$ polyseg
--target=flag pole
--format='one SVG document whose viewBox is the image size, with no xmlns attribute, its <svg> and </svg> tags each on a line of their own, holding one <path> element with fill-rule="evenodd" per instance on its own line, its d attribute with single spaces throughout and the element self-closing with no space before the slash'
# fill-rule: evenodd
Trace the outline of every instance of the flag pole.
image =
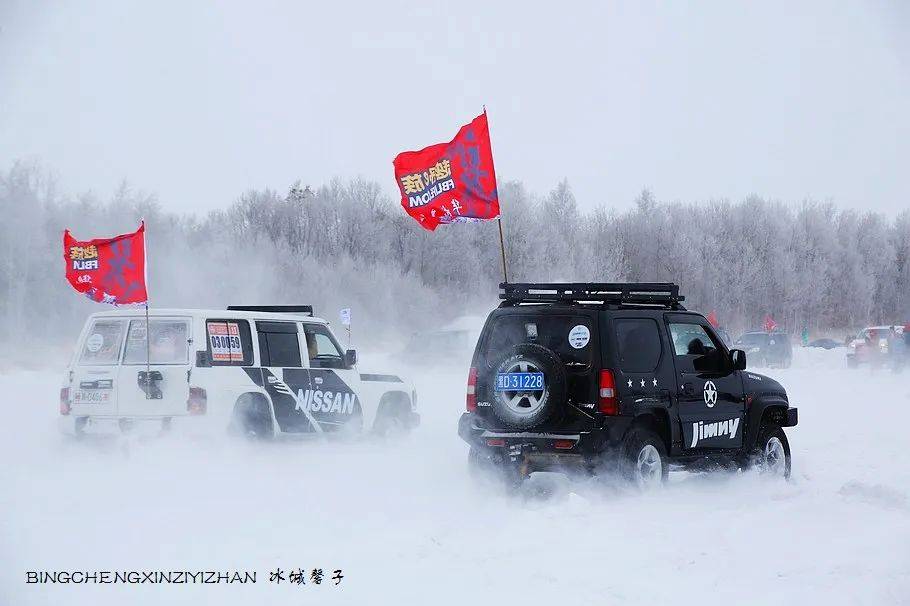
<svg viewBox="0 0 910 606">
<path fill-rule="evenodd" d="M 150 330 L 149 307 L 149 300 L 148 291 L 145 304 L 146 336 L 146 351 L 147 355 L 146 374 L 146 399 L 151 399 L 150 351 Z M 147 233 L 143 228 L 143 267 L 145 284 L 147 289 L 148 282 L 147 277 L 147 248 L 146 241 Z M 144 218 L 141 218 L 141 223 L 144 228 Z"/>
<path fill-rule="evenodd" d="M 508 282 L 506 264 L 506 257 L 504 243 L 503 231 L 501 221 L 501 212 L 499 217 L 497 219 L 498 227 L 500 244 L 501 252 L 501 256 L 503 277 L 503 281 L 506 283 Z"/>
</svg>

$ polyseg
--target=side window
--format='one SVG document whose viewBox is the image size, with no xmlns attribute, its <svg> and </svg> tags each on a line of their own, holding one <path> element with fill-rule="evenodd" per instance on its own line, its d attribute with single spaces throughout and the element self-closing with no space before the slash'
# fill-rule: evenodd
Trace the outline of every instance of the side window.
<svg viewBox="0 0 910 606">
<path fill-rule="evenodd" d="M 344 358 L 340 348 L 332 336 L 327 327 L 317 324 L 304 324 L 304 331 L 306 339 L 308 356 L 311 368 L 344 368 Z"/>
<path fill-rule="evenodd" d="M 634 373 L 651 372 L 657 368 L 662 352 L 662 348 L 658 325 L 654 319 L 620 319 L 615 321 L 615 328 L 621 371 Z"/>
<path fill-rule="evenodd" d="M 257 327 L 260 352 L 260 362 L 261 366 L 281 367 L 285 368 L 302 366 L 300 352 L 297 327 L 296 323 L 290 322 L 257 322 Z"/>
<path fill-rule="evenodd" d="M 208 319 L 206 323 L 207 345 L 210 363 L 214 366 L 250 366 L 253 362 L 253 352 L 251 334 L 249 323 L 244 320 L 224 319 Z"/>
<path fill-rule="evenodd" d="M 150 363 L 163 365 L 176 364 L 186 364 L 188 360 L 188 337 L 187 322 L 183 320 L 151 319 L 151 336 L 147 343 L 146 321 L 142 319 L 133 319 L 130 324 L 123 364 L 128 365 L 136 365 L 145 364 L 150 353 Z"/>
<path fill-rule="evenodd" d="M 693 323 L 671 323 L 669 327 L 677 362 L 680 369 L 686 372 L 720 372 L 724 370 L 725 366 L 720 354 L 723 350 L 712 338 L 701 325 Z"/>
<path fill-rule="evenodd" d="M 88 333 L 81 352 L 79 360 L 79 365 L 116 365 L 119 360 L 121 346 L 125 330 L 125 320 L 95 320 Z"/>
</svg>

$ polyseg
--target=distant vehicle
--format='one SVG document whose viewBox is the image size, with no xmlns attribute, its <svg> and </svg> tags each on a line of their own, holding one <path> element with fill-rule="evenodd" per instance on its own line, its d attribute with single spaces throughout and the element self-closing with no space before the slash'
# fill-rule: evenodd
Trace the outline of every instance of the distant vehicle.
<svg viewBox="0 0 910 606">
<path fill-rule="evenodd" d="M 792 357 L 792 348 L 789 335 L 781 331 L 770 332 L 762 331 L 752 331 L 741 335 L 733 345 L 737 348 L 742 349 L 749 356 L 750 366 L 761 367 L 772 367 L 787 368 L 791 365 Z"/>
<path fill-rule="evenodd" d="M 407 343 L 402 351 L 397 354 L 397 358 L 404 362 L 411 364 L 437 364 L 445 362 L 451 363 L 453 359 L 460 359 L 467 360 L 471 354 L 484 320 L 478 317 L 464 316 L 437 330 L 426 331 L 414 333 Z"/>
<path fill-rule="evenodd" d="M 490 313 L 475 349 L 467 381 L 466 410 L 459 422 L 458 435 L 470 445 L 468 464 L 473 475 L 493 476 L 516 488 L 530 472 L 575 469 L 592 473 L 615 471 L 631 483 L 642 488 L 657 487 L 667 480 L 670 465 L 688 469 L 756 468 L 772 476 L 790 476 L 790 450 L 784 429 L 798 424 L 797 408 L 791 406 L 783 386 L 769 377 L 746 371 L 746 355 L 742 351 L 728 350 L 704 315 L 683 308 L 676 284 L 545 284 L 503 283 L 500 306 Z"/>
<path fill-rule="evenodd" d="M 827 350 L 834 349 L 843 345 L 834 339 L 826 338 L 821 338 L 809 342 L 807 346 L 813 348 L 821 348 Z"/>
<path fill-rule="evenodd" d="M 904 327 L 899 325 L 883 325 L 879 326 L 871 326 L 864 329 L 853 339 L 849 343 L 849 350 L 846 355 L 847 367 L 855 368 L 861 365 L 870 365 L 875 366 L 884 362 L 890 353 L 896 353 L 891 351 L 892 347 L 891 338 L 893 333 L 895 338 L 903 341 Z"/>
<path fill-rule="evenodd" d="M 161 309 L 149 310 L 150 339 L 144 311 L 126 309 L 94 313 L 86 322 L 60 392 L 60 430 L 78 437 L 91 433 L 125 433 L 141 427 L 161 432 L 186 429 L 191 433 L 227 432 L 257 439 L 270 439 L 283 434 L 312 435 L 371 430 L 383 435 L 408 431 L 419 423 L 414 389 L 400 378 L 390 374 L 359 373 L 355 350 L 344 351 L 325 320 L 313 317 L 311 306 L 236 306 L 225 310 Z"/>
</svg>

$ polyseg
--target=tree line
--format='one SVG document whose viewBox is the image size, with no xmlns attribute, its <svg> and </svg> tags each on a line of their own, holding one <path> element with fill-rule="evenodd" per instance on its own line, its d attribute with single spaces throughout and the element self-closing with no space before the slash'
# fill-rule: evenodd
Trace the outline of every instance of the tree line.
<svg viewBox="0 0 910 606">
<path fill-rule="evenodd" d="M 296 183 L 285 190 L 248 190 L 221 209 L 201 216 L 164 211 L 154 196 L 122 185 L 111 198 L 103 200 L 92 194 L 62 194 L 40 166 L 19 162 L 0 173 L 0 255 L 0 341 L 46 343 L 73 339 L 86 314 L 102 308 L 78 296 L 63 279 L 62 230 L 69 227 L 77 238 L 86 239 L 133 231 L 142 217 L 147 226 L 149 288 L 153 306 L 222 308 L 229 303 L 311 303 L 328 319 L 335 320 L 339 308 L 352 306 L 356 335 L 381 340 L 445 324 L 464 314 L 483 314 L 495 304 L 501 270 L 496 223 L 443 225 L 433 233 L 422 230 L 378 184 L 361 179 L 337 179 L 317 187 Z M 787 331 L 842 337 L 868 324 L 910 322 L 910 211 L 893 217 L 812 201 L 785 203 L 754 196 L 739 201 L 661 202 L 644 190 L 631 208 L 581 210 L 566 180 L 544 195 L 530 192 L 517 180 L 499 183 L 510 280 L 517 281 L 672 281 L 679 284 L 688 308 L 715 313 L 731 334 L 759 326 L 768 313 Z"/>
</svg>

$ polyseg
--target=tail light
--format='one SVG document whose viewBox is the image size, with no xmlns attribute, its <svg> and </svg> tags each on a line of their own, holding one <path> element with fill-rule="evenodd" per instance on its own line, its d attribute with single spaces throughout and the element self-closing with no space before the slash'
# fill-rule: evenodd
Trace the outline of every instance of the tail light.
<svg viewBox="0 0 910 606">
<path fill-rule="evenodd" d="M 187 402 L 187 410 L 192 415 L 198 415 L 205 414 L 207 409 L 207 394 L 205 389 L 198 387 L 189 387 L 189 396 Z"/>
<path fill-rule="evenodd" d="M 575 445 L 575 441 L 570 439 L 563 439 L 559 440 L 555 440 L 553 444 L 555 449 L 560 449 L 565 450 L 572 449 Z"/>
<path fill-rule="evenodd" d="M 69 415 L 71 409 L 69 400 L 70 394 L 70 387 L 65 387 L 60 389 L 59 404 L 59 411 L 61 415 Z"/>
<path fill-rule="evenodd" d="M 491 447 L 505 447 L 505 439 L 501 438 L 487 438 L 487 445 Z"/>
<path fill-rule="evenodd" d="M 600 371 L 600 380 L 598 412 L 608 415 L 618 415 L 618 401 L 616 395 L 614 376 L 612 371 L 606 369 Z"/>
<path fill-rule="evenodd" d="M 477 371 L 476 367 L 471 367 L 468 376 L 466 396 L 466 410 L 469 412 L 475 412 L 477 408 L 475 388 L 476 390 L 477 375 Z"/>
</svg>

